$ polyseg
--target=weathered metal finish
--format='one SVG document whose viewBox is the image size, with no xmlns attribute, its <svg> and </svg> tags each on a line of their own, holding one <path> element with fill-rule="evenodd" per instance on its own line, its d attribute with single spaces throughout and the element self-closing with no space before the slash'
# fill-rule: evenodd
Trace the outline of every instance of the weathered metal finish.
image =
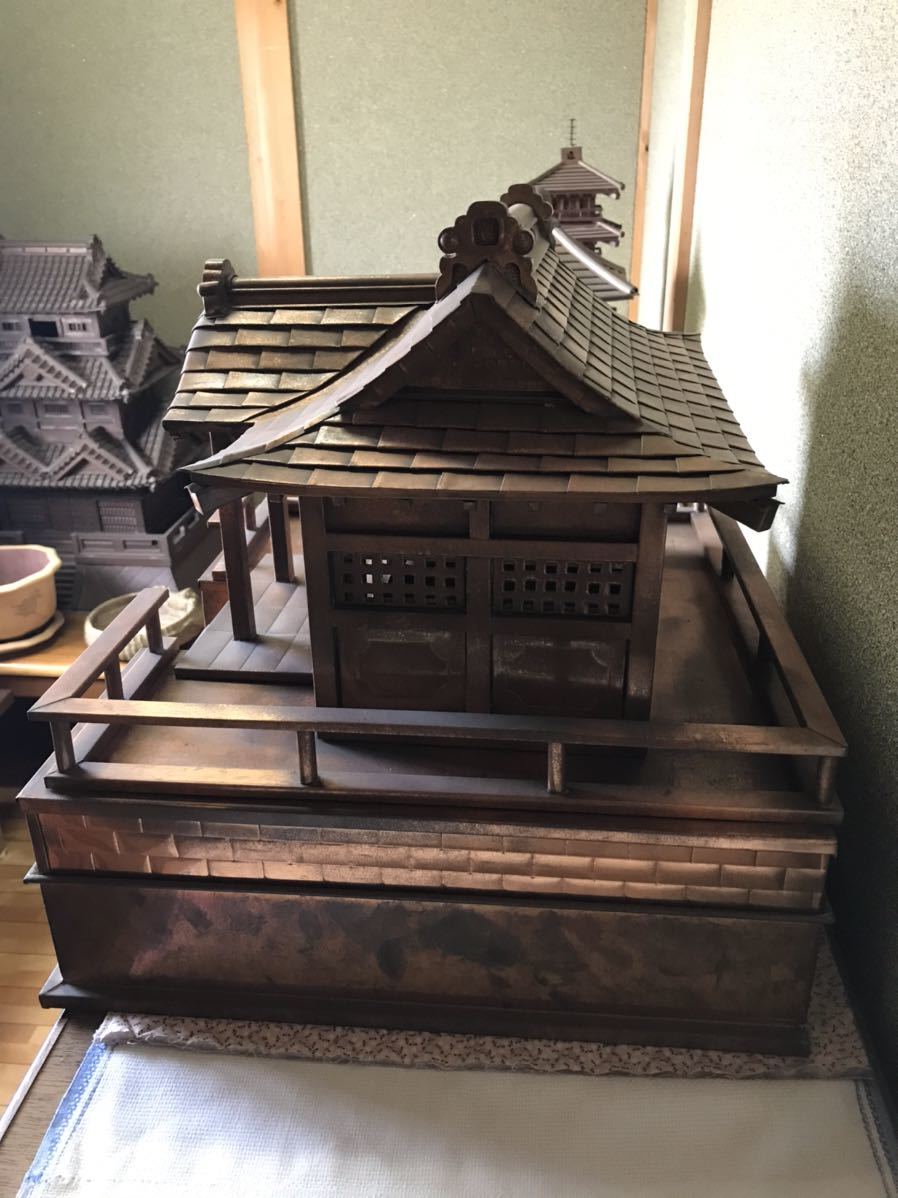
<svg viewBox="0 0 898 1198">
<path fill-rule="evenodd" d="M 121 667 L 117 656 L 110 658 L 106 663 L 104 672 L 106 699 L 115 700 L 123 698 Z"/>
<path fill-rule="evenodd" d="M 45 994 L 47 1004 L 300 1019 L 799 1052 L 820 923 L 823 882 L 841 815 L 837 800 L 821 807 L 813 777 L 805 791 L 796 786 L 791 763 L 838 757 L 845 747 L 803 714 L 821 711 L 805 662 L 790 653 L 777 610 L 757 600 L 763 592 L 736 551 L 734 581 L 718 583 L 688 522 L 670 529 L 650 721 L 461 712 L 357 710 L 323 705 L 308 687 L 231 683 L 227 693 L 165 674 L 170 654 L 141 653 L 122 673 L 122 700 L 83 700 L 77 696 L 101 673 L 115 643 L 151 618 L 159 596 L 143 596 L 34 713 L 56 723 L 82 720 L 63 770 L 48 763 L 23 794 L 64 977 Z M 485 503 L 447 509 L 444 527 L 480 548 Z M 385 514 L 422 534 L 442 503 L 424 512 L 385 499 L 383 511 L 368 513 L 375 532 Z M 783 691 L 787 682 L 785 725 L 770 727 L 765 688 L 768 674 Z M 348 499 L 327 514 L 346 531 L 363 519 Z M 323 552 L 328 532 L 323 501 L 307 523 Z M 459 956 L 433 938 L 455 921 L 462 925 Z M 482 949 L 495 943 L 515 946 L 505 965 Z M 752 664 L 761 640 L 771 655 L 763 673 Z M 519 620 L 522 640 L 539 622 L 516 614 L 498 619 Z M 615 546 L 635 545 L 619 521 Z M 317 737 L 313 775 L 309 739 Z"/>
<path fill-rule="evenodd" d="M 563 794 L 566 789 L 565 763 L 566 755 L 565 745 L 557 742 L 552 742 L 548 745 L 547 758 L 547 790 L 553 794 Z"/>
<path fill-rule="evenodd" d="M 472 899 L 412 894 L 259 891 L 246 884 L 206 887 L 118 882 L 111 903 L 108 883 L 45 880 L 42 888 L 56 939 L 63 982 L 96 1006 L 126 994 L 150 1010 L 164 993 L 170 1009 L 220 1015 L 242 1015 L 264 1003 L 272 1018 L 328 1021 L 349 1010 L 354 1023 L 661 1043 L 805 1051 L 804 1020 L 822 918 L 627 908 L 593 904 Z"/>
<path fill-rule="evenodd" d="M 373 820 L 323 806 L 320 812 L 299 817 L 236 806 L 210 820 L 202 810 L 194 820 L 167 814 L 165 802 L 150 803 L 135 814 L 133 802 L 123 804 L 92 800 L 79 812 L 63 801 L 31 815 L 47 849 L 45 872 L 229 878 L 236 876 L 292 883 L 325 883 L 497 893 L 605 899 L 634 899 L 647 902 L 815 911 L 822 907 L 826 870 L 835 846 L 832 832 L 802 833 L 735 823 L 710 835 L 707 821 L 639 821 L 638 825 L 595 819 L 585 828 L 561 815 L 521 825 L 510 815 L 504 823 L 416 818 L 411 809 L 401 818 Z"/>
<path fill-rule="evenodd" d="M 63 719 L 57 719 L 50 722 L 50 728 L 57 768 L 60 773 L 66 773 L 74 769 L 77 761 L 72 738 L 72 728 L 71 721 Z"/>
<path fill-rule="evenodd" d="M 293 556 L 287 497 L 280 495 L 272 495 L 267 497 L 268 518 L 275 579 L 280 582 L 294 583 Z"/>
<path fill-rule="evenodd" d="M 314 732 L 300 731 L 297 736 L 301 783 L 305 786 L 315 785 L 319 781 L 315 735 Z"/>
<path fill-rule="evenodd" d="M 229 600 L 234 639 L 238 641 L 253 641 L 256 637 L 256 629 L 246 543 L 244 509 L 242 501 L 236 499 L 220 506 L 220 526 L 222 546 L 227 573 Z"/>
</svg>

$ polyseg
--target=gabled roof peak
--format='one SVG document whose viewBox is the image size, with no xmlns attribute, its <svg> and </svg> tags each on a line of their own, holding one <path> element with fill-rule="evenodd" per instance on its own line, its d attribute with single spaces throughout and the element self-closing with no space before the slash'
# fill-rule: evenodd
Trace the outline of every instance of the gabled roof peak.
<svg viewBox="0 0 898 1198">
<path fill-rule="evenodd" d="M 457 217 L 453 225 L 443 229 L 437 239 L 444 256 L 440 261 L 440 272 L 436 286 L 436 295 L 439 300 L 483 264 L 489 263 L 533 304 L 537 303 L 537 287 L 533 275 L 534 265 L 546 247 L 546 239 L 537 225 L 537 212 L 525 203 L 517 203 L 512 210 L 503 201 L 483 200 L 472 203 L 464 214 Z"/>
</svg>

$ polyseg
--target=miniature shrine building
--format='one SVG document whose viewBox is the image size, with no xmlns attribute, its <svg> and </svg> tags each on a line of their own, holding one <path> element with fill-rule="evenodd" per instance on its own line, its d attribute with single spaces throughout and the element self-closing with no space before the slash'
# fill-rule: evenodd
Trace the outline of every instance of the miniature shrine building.
<svg viewBox="0 0 898 1198">
<path fill-rule="evenodd" d="M 667 512 L 679 501 L 705 502 L 761 530 L 773 519 L 778 478 L 761 467 L 726 402 L 695 336 L 648 331 L 620 317 L 575 274 L 555 247 L 548 205 L 530 188 L 515 188 L 503 202 L 478 202 L 441 235 L 443 258 L 434 302 L 292 308 L 304 294 L 278 296 L 277 306 L 256 304 L 224 268 L 212 269 L 201 288 L 208 310 L 194 333 L 178 394 L 167 419 L 174 426 L 201 415 L 215 428 L 241 430 L 234 441 L 189 471 L 200 510 L 222 506 L 222 528 L 237 521 L 238 497 L 262 491 L 276 508 L 286 495 L 299 497 L 315 696 L 320 705 L 647 718 L 650 708 Z M 247 642 L 257 637 L 241 535 L 234 534 L 225 545 L 234 638 Z M 286 581 L 292 559 L 283 515 L 272 519 L 275 558 Z"/>
<path fill-rule="evenodd" d="M 185 586 L 206 563 L 215 542 L 186 504 L 178 469 L 197 451 L 189 439 L 178 443 L 162 429 L 162 419 L 176 385 L 182 358 L 159 340 L 147 320 L 131 320 L 128 305 L 156 288 L 152 276 L 127 273 L 115 264 L 96 237 L 91 242 L 47 243 L 0 240 L 0 538 L 40 542 L 56 549 L 64 563 L 56 582 L 61 606 L 90 607 L 108 597 L 155 583 Z"/>
<path fill-rule="evenodd" d="M 144 589 L 30 712 L 50 724 L 55 753 L 21 793 L 59 966 L 41 994 L 45 1005 L 805 1053 L 808 998 L 827 913 L 823 888 L 841 817 L 833 774 L 846 743 L 736 523 L 764 529 L 774 517 L 779 482 L 754 456 L 694 336 L 649 331 L 621 317 L 571 269 L 551 206 L 528 186 L 514 186 L 498 201 L 478 202 L 441 233 L 439 278 L 244 279 L 225 261 L 209 262 L 200 289 L 204 306 L 166 422 L 174 431 L 207 432 L 212 453 L 189 469 L 197 508 L 219 516 L 229 601 L 187 650 L 162 636 L 158 615 L 165 588 Z M 250 562 L 243 506 L 261 495 L 269 508 L 270 554 Z M 143 629 L 149 646 L 122 670 L 118 651 Z M 302 555 L 291 542 L 290 500 L 298 500 Z M 103 677 L 106 696 L 83 697 Z"/>
</svg>

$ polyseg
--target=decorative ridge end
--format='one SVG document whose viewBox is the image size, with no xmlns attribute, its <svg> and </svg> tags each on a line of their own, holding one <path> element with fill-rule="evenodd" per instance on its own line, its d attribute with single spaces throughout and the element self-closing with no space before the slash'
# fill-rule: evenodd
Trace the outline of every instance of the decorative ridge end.
<svg viewBox="0 0 898 1198">
<path fill-rule="evenodd" d="M 205 264 L 202 279 L 196 290 L 203 302 L 205 316 L 225 315 L 230 310 L 232 297 L 231 288 L 236 273 L 229 259 L 208 259 Z"/>
<path fill-rule="evenodd" d="M 439 264 L 440 273 L 436 285 L 436 298 L 440 299 L 454 289 L 471 273 L 485 263 L 490 263 L 520 292 L 534 304 L 537 300 L 537 288 L 529 255 L 535 244 L 534 236 L 511 215 L 506 204 L 500 201 L 476 201 L 470 205 L 466 213 L 457 217 L 453 225 L 443 229 L 439 235 L 438 244 L 444 255 Z"/>
<path fill-rule="evenodd" d="M 511 185 L 501 197 L 501 201 L 510 208 L 519 203 L 530 207 L 538 221 L 547 221 L 553 219 L 553 209 L 551 204 L 539 190 L 529 183 L 516 183 Z"/>
</svg>

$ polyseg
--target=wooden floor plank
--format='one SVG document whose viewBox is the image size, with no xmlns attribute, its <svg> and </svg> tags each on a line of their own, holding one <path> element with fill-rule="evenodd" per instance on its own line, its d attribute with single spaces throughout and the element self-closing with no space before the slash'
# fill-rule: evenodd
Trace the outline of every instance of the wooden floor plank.
<svg viewBox="0 0 898 1198">
<path fill-rule="evenodd" d="M 22 884 L 22 877 L 33 862 L 33 854 L 25 819 L 15 810 L 5 816 L 0 827 L 3 843 L 0 853 L 0 1109 L 7 1106 L 59 1013 L 41 1008 L 37 993 L 55 966 L 55 956 L 39 888 Z"/>
<path fill-rule="evenodd" d="M 308 607 L 304 583 L 297 584 L 278 582 L 274 577 L 271 556 L 266 554 L 252 571 L 252 582 L 257 638 L 254 642 L 236 642 L 232 639 L 229 608 L 227 604 L 216 615 L 190 648 L 179 655 L 175 666 L 177 678 L 306 682 L 311 679 L 311 653 L 308 630 Z M 304 578 L 304 563 L 301 555 L 294 555 L 294 565 L 298 579 Z"/>
</svg>

